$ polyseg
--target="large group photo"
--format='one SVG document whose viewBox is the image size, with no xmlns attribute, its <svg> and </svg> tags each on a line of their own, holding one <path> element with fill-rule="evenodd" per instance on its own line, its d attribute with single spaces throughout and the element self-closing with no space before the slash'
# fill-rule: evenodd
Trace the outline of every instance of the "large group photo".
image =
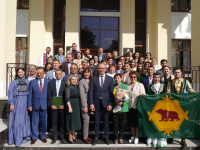
<svg viewBox="0 0 200 150">
<path fill-rule="evenodd" d="M 103 139 L 106 145 L 110 145 L 109 134 L 109 122 L 113 121 L 112 127 L 114 134 L 113 144 L 124 144 L 124 135 L 125 130 L 133 135 L 128 140 L 129 143 L 139 144 L 139 137 L 146 138 L 146 142 L 147 146 L 158 146 L 162 148 L 167 147 L 167 145 L 173 143 L 173 138 L 167 134 L 161 134 L 159 129 L 155 130 L 156 127 L 149 125 L 149 130 L 154 130 L 154 133 L 150 134 L 148 130 L 141 128 L 146 128 L 145 120 L 140 116 L 148 113 L 142 111 L 150 98 L 149 105 L 154 105 L 154 101 L 161 101 L 163 96 L 170 94 L 171 98 L 180 95 L 179 101 L 186 93 L 185 100 L 186 102 L 195 98 L 199 99 L 200 94 L 195 91 L 187 79 L 182 78 L 182 68 L 178 67 L 171 69 L 168 65 L 167 59 L 162 59 L 159 66 L 156 58 L 151 56 L 151 52 L 143 56 L 138 52 L 133 53 L 130 49 L 124 56 L 118 56 L 117 50 L 110 53 L 104 53 L 103 47 L 98 49 L 98 54 L 94 56 L 90 55 L 90 49 L 86 48 L 84 56 L 77 48 L 77 44 L 73 42 L 71 50 L 67 51 L 67 56 L 63 55 L 64 51 L 62 47 L 58 48 L 58 54 L 54 56 L 50 55 L 51 47 L 46 47 L 46 53 L 42 53 L 38 61 L 38 66 L 30 65 L 28 69 L 29 74 L 25 76 L 25 69 L 20 67 L 16 71 L 17 79 L 11 82 L 8 92 L 8 104 L 10 105 L 9 126 L 9 144 L 14 144 L 17 146 L 30 141 L 32 145 L 36 143 L 38 139 L 38 131 L 40 140 L 44 143 L 47 143 L 46 136 L 47 129 L 53 132 L 52 144 L 56 143 L 59 137 L 61 144 L 73 144 L 77 142 L 76 132 L 82 130 L 82 139 L 86 145 L 90 143 L 94 146 L 98 143 L 100 132 L 100 120 L 103 120 Z M 159 124 L 164 127 L 170 125 L 169 129 L 173 128 L 173 124 L 179 124 L 181 115 L 178 111 L 178 106 L 169 104 L 161 105 L 154 116 L 149 114 L 150 117 L 155 117 L 161 121 L 165 121 L 167 125 Z M 90 117 L 93 117 L 94 125 L 93 129 L 94 133 L 94 137 L 88 137 Z M 198 137 L 193 133 L 188 134 L 183 133 L 176 133 L 173 137 Z M 185 138 L 181 138 L 181 147 L 188 147 Z M 191 110 L 191 103 L 186 107 L 182 104 L 184 109 Z M 187 132 L 192 132 L 193 124 L 193 122 Z M 190 93 L 197 93 L 194 95 L 187 95 Z M 175 123 L 169 124 L 172 120 Z M 153 95 L 158 95 L 155 97 L 150 97 Z M 180 130 L 184 129 L 184 124 Z M 198 117 L 193 119 L 197 121 Z M 141 101 L 139 106 L 138 100 Z"/>
<path fill-rule="evenodd" d="M 200 0 L 0 0 L 0 50 L 1 58 L 0 69 L 1 73 L 0 78 L 0 150 L 27 149 L 27 150 L 40 149 L 60 150 L 65 149 L 101 149 L 105 150 L 112 149 L 126 150 L 133 149 L 141 150 L 148 149 L 156 150 L 160 149 L 167 150 L 200 150 L 200 67 L 199 51 L 200 23 Z"/>
</svg>

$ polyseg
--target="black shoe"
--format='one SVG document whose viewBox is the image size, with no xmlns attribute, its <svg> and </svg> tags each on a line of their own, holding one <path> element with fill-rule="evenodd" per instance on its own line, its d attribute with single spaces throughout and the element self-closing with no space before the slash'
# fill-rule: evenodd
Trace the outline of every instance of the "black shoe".
<svg viewBox="0 0 200 150">
<path fill-rule="evenodd" d="M 93 146 L 97 144 L 98 138 L 94 138 L 91 143 L 92 145 Z"/>
<path fill-rule="evenodd" d="M 55 144 L 57 140 L 55 137 L 51 142 L 51 144 Z"/>
<path fill-rule="evenodd" d="M 62 139 L 61 140 L 61 144 L 67 144 L 67 142 L 64 138 Z"/>
<path fill-rule="evenodd" d="M 173 138 L 169 138 L 167 141 L 168 144 L 173 144 Z"/>
<path fill-rule="evenodd" d="M 183 140 L 182 138 L 181 142 L 181 146 L 184 148 L 188 146 L 187 145 L 184 138 Z"/>
<path fill-rule="evenodd" d="M 108 138 L 104 138 L 105 143 L 108 145 L 110 144 L 110 142 Z"/>
<path fill-rule="evenodd" d="M 75 139 L 73 139 L 74 142 L 78 142 L 77 141 L 76 137 Z"/>
</svg>

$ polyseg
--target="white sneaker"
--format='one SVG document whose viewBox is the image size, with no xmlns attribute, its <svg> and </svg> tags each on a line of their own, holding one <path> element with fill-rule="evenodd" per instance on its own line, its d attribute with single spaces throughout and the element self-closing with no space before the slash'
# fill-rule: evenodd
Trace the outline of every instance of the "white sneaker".
<svg viewBox="0 0 200 150">
<path fill-rule="evenodd" d="M 129 140 L 129 143 L 133 143 L 133 141 L 135 137 L 132 136 Z"/>
<path fill-rule="evenodd" d="M 138 144 L 139 140 L 140 139 L 136 138 L 134 140 L 134 144 Z"/>
</svg>

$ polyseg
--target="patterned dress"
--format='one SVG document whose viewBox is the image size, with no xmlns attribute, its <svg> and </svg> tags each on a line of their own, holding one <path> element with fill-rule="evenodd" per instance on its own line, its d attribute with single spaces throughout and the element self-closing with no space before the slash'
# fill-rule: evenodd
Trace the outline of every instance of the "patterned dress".
<svg viewBox="0 0 200 150">
<path fill-rule="evenodd" d="M 149 147 L 150 143 L 153 143 L 153 146 L 158 146 L 162 148 L 165 147 L 167 147 L 167 138 L 150 138 L 150 136 L 147 140 L 147 144 Z M 165 85 L 160 83 L 160 84 L 159 88 L 156 88 L 154 84 L 149 85 L 148 89 L 148 93 L 147 93 L 148 95 L 157 94 L 166 93 L 167 89 L 166 91 L 166 87 Z"/>
<path fill-rule="evenodd" d="M 11 105 L 14 105 L 14 111 L 10 112 L 9 121 L 9 143 L 7 144 L 11 145 L 14 144 L 17 146 L 21 146 L 21 144 L 25 143 L 31 140 L 30 136 L 31 134 L 30 119 L 28 114 L 27 105 L 27 99 L 28 91 L 26 92 L 18 92 L 17 88 L 17 84 L 19 80 L 23 80 L 22 79 L 19 79 L 12 81 L 9 87 L 8 94 L 8 101 L 7 103 Z M 23 79 L 27 84 L 29 87 L 29 81 L 25 79 Z"/>
</svg>

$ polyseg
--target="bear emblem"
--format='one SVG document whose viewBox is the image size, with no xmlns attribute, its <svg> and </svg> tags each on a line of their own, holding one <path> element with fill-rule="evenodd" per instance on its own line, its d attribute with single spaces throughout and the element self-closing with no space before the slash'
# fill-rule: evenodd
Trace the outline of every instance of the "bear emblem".
<svg viewBox="0 0 200 150">
<path fill-rule="evenodd" d="M 175 118 L 178 122 L 180 120 L 178 116 L 178 113 L 174 111 L 171 111 L 159 109 L 160 110 L 155 111 L 158 113 L 161 115 L 162 115 L 162 120 L 158 120 L 161 121 L 166 121 L 164 122 L 170 121 L 174 121 Z M 172 120 L 169 120 L 170 119 Z"/>
</svg>

